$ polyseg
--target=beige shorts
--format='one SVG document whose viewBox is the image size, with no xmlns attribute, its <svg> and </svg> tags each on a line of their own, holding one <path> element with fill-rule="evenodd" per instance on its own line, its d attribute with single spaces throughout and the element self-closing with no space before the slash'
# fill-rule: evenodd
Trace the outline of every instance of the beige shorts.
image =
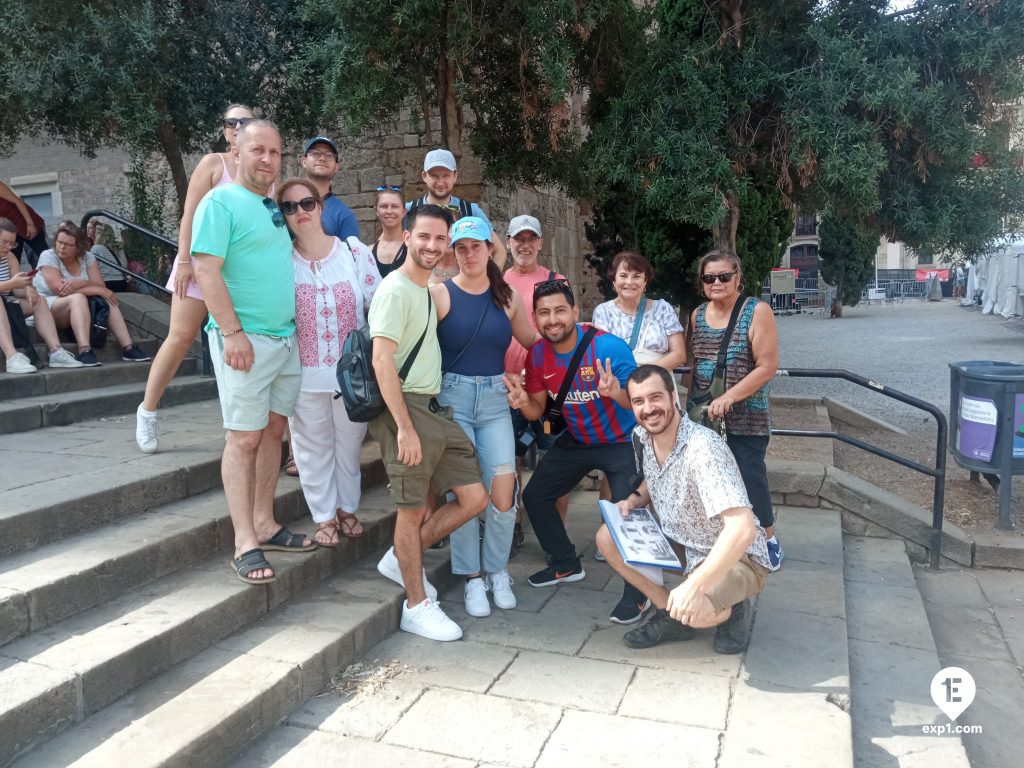
<svg viewBox="0 0 1024 768">
<path fill-rule="evenodd" d="M 706 595 L 717 613 L 758 594 L 765 586 L 769 569 L 751 560 L 747 554 L 743 554 L 734 566 L 715 584 L 707 590 Z"/>
<path fill-rule="evenodd" d="M 390 412 L 386 411 L 369 423 L 369 432 L 378 441 L 389 480 L 392 501 L 400 509 L 419 509 L 426 506 L 429 482 L 433 478 L 436 492 L 440 494 L 454 488 L 483 482 L 475 448 L 463 429 L 452 418 L 451 409 L 441 406 L 433 396 L 405 393 L 404 397 L 413 425 L 421 443 L 422 459 L 417 466 L 408 466 L 398 460 L 397 427 Z"/>
<path fill-rule="evenodd" d="M 249 372 L 236 371 L 224 362 L 224 340 L 217 328 L 209 330 L 210 352 L 216 378 L 225 429 L 239 431 L 260 431 L 268 425 L 270 411 L 286 417 L 291 416 L 299 393 L 302 377 L 297 341 L 294 336 L 282 337 L 245 333 L 254 350 L 253 364 Z"/>
</svg>

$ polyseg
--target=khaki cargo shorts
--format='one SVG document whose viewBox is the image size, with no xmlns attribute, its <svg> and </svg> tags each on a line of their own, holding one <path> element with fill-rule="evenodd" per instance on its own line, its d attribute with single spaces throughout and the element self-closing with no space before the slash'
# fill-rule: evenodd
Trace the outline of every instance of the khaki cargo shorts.
<svg viewBox="0 0 1024 768">
<path fill-rule="evenodd" d="M 451 409 L 440 405 L 434 396 L 404 393 L 405 402 L 420 442 L 423 456 L 421 462 L 415 466 L 408 466 L 398 460 L 397 426 L 390 412 L 386 411 L 369 423 L 369 432 L 378 441 L 389 480 L 392 502 L 400 509 L 418 509 L 426 506 L 429 482 L 433 478 L 436 492 L 440 494 L 458 487 L 482 482 L 476 450 L 464 431 L 452 418 Z"/>
<path fill-rule="evenodd" d="M 721 580 L 707 590 L 706 595 L 718 613 L 756 595 L 764 588 L 768 574 L 768 569 L 752 560 L 744 553 L 734 566 L 723 576 Z"/>
</svg>

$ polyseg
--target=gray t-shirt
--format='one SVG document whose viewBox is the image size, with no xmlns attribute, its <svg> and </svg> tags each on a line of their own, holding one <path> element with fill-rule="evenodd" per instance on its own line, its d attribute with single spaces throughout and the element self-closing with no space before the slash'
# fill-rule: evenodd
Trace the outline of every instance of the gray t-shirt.
<svg viewBox="0 0 1024 768">
<path fill-rule="evenodd" d="M 62 278 L 66 280 L 73 279 L 89 279 L 88 270 L 89 266 L 97 262 L 91 253 L 87 252 L 78 259 L 79 269 L 77 273 L 72 273 L 58 257 L 53 249 L 47 249 L 39 257 L 37 266 L 40 270 L 33 279 L 33 287 L 43 296 L 57 296 L 58 294 L 51 290 L 48 286 L 42 271 L 43 267 L 52 267 L 58 269 Z"/>
</svg>

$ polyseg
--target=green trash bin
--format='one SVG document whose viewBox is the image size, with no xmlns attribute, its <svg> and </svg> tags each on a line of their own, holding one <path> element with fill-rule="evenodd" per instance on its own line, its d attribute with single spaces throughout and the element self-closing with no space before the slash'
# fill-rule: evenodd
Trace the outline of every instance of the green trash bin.
<svg viewBox="0 0 1024 768">
<path fill-rule="evenodd" d="M 951 362 L 949 447 L 958 465 L 964 468 L 998 478 L 1000 496 L 998 528 L 1011 528 L 1010 504 L 1012 475 L 1024 473 L 1024 364 L 992 361 Z"/>
</svg>

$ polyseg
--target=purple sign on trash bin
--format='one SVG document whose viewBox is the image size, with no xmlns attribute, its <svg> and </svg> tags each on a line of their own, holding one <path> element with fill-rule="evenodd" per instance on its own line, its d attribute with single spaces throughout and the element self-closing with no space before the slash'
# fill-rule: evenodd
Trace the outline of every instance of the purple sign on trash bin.
<svg viewBox="0 0 1024 768">
<path fill-rule="evenodd" d="M 994 401 L 984 398 L 961 396 L 959 430 L 957 440 L 957 449 L 963 457 L 987 462 L 991 461 L 996 437 L 998 413 Z"/>
</svg>

